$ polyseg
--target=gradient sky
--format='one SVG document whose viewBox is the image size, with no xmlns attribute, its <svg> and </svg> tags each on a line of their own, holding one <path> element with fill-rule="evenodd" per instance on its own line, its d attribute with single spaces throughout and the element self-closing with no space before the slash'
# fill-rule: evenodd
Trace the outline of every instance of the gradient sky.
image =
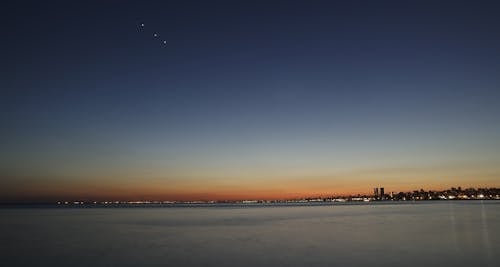
<svg viewBox="0 0 500 267">
<path fill-rule="evenodd" d="M 2 8 L 0 127 L 0 200 L 115 199 L 158 199 L 162 200 L 276 198 L 352 193 L 369 193 L 373 187 L 384 186 L 388 192 L 423 188 L 440 189 L 455 186 L 500 186 L 500 5 L 498 1 L 177 1 L 142 1 L 36 1 L 5 4 Z M 154 30 L 169 41 L 166 47 L 151 35 Z"/>
</svg>

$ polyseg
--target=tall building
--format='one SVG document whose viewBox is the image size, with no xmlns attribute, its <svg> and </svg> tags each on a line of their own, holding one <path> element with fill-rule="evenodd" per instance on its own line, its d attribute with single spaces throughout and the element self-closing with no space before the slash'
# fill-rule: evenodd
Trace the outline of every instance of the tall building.
<svg viewBox="0 0 500 267">
<path fill-rule="evenodd" d="M 374 188 L 374 198 L 377 199 L 378 199 L 379 195 L 379 188 Z"/>
<path fill-rule="evenodd" d="M 382 186 L 380 189 L 380 199 L 384 199 L 385 198 L 385 194 L 384 189 Z"/>
</svg>

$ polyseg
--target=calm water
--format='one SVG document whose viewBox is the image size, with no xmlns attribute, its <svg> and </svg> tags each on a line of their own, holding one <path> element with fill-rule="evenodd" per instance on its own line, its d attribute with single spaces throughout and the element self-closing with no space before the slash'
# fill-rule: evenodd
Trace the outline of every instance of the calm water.
<svg viewBox="0 0 500 267">
<path fill-rule="evenodd" d="M 500 260 L 500 201 L 488 201 L 448 202 L 444 201 L 415 204 L 384 204 L 309 206 L 258 206 L 127 208 L 0 208 L 0 259 L 3 266 L 499 266 Z"/>
</svg>

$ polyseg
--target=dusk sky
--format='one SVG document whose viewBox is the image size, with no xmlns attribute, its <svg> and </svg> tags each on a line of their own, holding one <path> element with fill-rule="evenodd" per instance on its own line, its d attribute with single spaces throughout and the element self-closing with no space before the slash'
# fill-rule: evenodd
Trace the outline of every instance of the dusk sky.
<svg viewBox="0 0 500 267">
<path fill-rule="evenodd" d="M 453 186 L 500 187 L 500 1 L 156 1 L 34 1 L 3 4 L 2 23 L 0 100 L 0 201 L 32 200 L 43 201 L 66 199 L 127 200 L 154 199 L 158 200 L 280 198 L 359 193 L 370 193 L 373 187 L 384 186 L 387 192 L 422 188 L 441 189 Z"/>
</svg>

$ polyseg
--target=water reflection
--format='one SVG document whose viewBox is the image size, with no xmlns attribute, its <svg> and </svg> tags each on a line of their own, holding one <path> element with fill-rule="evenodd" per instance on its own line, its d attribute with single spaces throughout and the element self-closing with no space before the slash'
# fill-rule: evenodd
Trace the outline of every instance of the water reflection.
<svg viewBox="0 0 500 267">
<path fill-rule="evenodd" d="M 155 208 L 74 209 L 11 209 L 1 210 L 0 217 L 1 261 L 3 266 L 268 266 L 490 266 L 499 260 L 500 215 L 500 202 L 490 201 L 448 202 L 444 201 L 419 204 L 305 206 L 253 207 Z"/>
</svg>

